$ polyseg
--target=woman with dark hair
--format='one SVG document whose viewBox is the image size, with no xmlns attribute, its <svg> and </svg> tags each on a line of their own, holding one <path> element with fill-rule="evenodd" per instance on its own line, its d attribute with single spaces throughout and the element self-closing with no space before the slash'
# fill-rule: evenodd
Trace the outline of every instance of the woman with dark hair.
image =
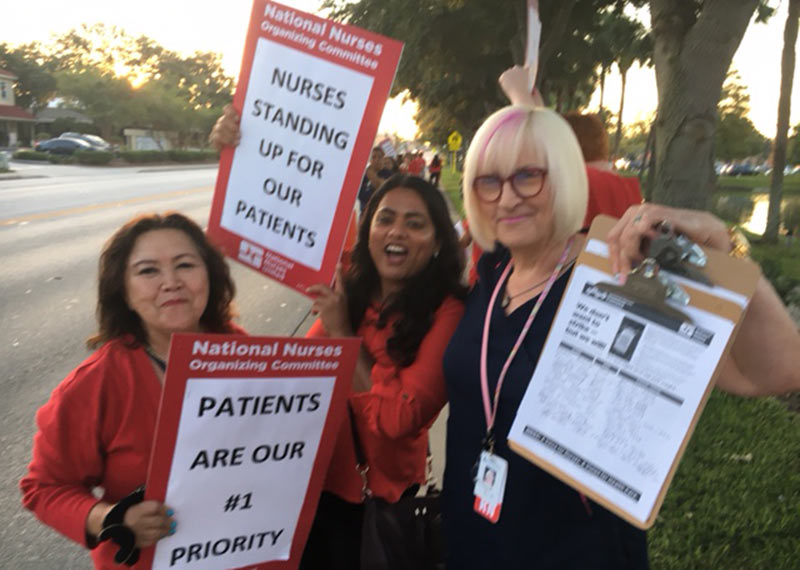
<svg viewBox="0 0 800 570">
<path fill-rule="evenodd" d="M 27 473 L 20 483 L 24 503 L 41 521 L 91 550 L 95 568 L 115 568 L 115 551 L 119 562 L 135 563 L 139 548 L 150 546 L 163 537 L 174 533 L 177 524 L 170 509 L 156 501 L 141 501 L 141 493 L 135 492 L 145 481 L 171 334 L 175 332 L 198 332 L 231 333 L 244 331 L 232 323 L 234 288 L 225 259 L 208 242 L 200 226 L 181 214 L 150 214 L 133 219 L 117 231 L 106 244 L 100 257 L 97 311 L 98 332 L 87 341 L 89 348 L 98 349 L 64 379 L 37 414 L 38 431 L 34 438 L 33 456 Z"/>
<path fill-rule="evenodd" d="M 309 336 L 362 337 L 363 343 L 353 380 L 349 403 L 361 445 L 368 462 L 367 485 L 374 495 L 393 503 L 424 481 L 429 428 L 446 401 L 442 364 L 443 352 L 463 312 L 465 289 L 460 280 L 464 266 L 463 251 L 459 246 L 446 203 L 438 190 L 421 178 L 399 174 L 386 181 L 371 198 L 361 222 L 357 244 L 353 251 L 351 265 L 345 275 L 338 274 L 333 288 L 319 284 L 308 289 L 315 298 L 312 310 L 320 317 L 309 332 Z M 358 569 L 362 515 L 362 480 L 357 470 L 351 424 L 346 421 L 340 432 L 301 568 Z"/>
</svg>

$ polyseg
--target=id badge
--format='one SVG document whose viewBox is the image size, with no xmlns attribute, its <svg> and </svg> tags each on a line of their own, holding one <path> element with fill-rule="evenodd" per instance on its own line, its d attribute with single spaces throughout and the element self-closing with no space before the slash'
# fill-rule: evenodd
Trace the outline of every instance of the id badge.
<svg viewBox="0 0 800 570">
<path fill-rule="evenodd" d="M 508 467 L 507 460 L 485 450 L 480 455 L 474 490 L 474 511 L 495 524 L 499 519 L 505 489 Z"/>
</svg>

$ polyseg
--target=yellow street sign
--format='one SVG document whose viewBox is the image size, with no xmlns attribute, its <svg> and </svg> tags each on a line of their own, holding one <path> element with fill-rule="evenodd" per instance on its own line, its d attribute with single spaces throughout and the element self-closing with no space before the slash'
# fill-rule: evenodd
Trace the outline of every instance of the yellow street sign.
<svg viewBox="0 0 800 570">
<path fill-rule="evenodd" d="M 448 140 L 448 146 L 450 151 L 457 151 L 461 148 L 462 140 L 462 135 L 457 131 L 453 131 L 448 137 L 447 142 Z"/>
</svg>

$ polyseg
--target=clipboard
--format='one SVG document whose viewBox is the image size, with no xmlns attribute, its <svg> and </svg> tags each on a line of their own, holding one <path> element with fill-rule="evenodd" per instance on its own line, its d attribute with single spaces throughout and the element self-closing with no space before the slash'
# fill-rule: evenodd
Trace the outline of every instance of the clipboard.
<svg viewBox="0 0 800 570">
<path fill-rule="evenodd" d="M 687 307 L 674 306 L 678 314 L 694 315 L 696 321 L 660 311 L 658 307 L 597 286 L 601 281 L 613 282 L 605 237 L 617 219 L 599 215 L 593 222 L 566 289 L 535 370 L 508 436 L 509 448 L 638 528 L 647 529 L 653 526 L 675 472 L 730 349 L 760 275 L 758 267 L 749 260 L 731 258 L 720 251 L 703 250 L 707 260 L 704 271 L 712 286 L 669 274 L 689 296 Z"/>
</svg>

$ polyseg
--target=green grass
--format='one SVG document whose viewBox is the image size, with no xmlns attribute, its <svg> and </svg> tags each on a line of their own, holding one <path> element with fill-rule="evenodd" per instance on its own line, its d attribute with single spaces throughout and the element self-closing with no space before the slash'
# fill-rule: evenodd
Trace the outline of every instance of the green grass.
<svg viewBox="0 0 800 570">
<path fill-rule="evenodd" d="M 449 165 L 445 165 L 442 170 L 441 177 L 441 185 L 460 217 L 464 217 L 463 201 L 461 197 L 461 172 L 452 172 Z"/>
<path fill-rule="evenodd" d="M 746 399 L 715 392 L 711 397 L 680 465 L 655 526 L 648 534 L 652 570 L 724 569 L 728 570 L 795 569 L 800 558 L 800 415 L 787 411 L 784 404 L 772 398 Z"/>
<path fill-rule="evenodd" d="M 738 177 L 726 176 L 719 176 L 717 182 L 717 189 L 721 191 L 747 191 L 760 190 L 768 192 L 771 184 L 771 180 L 770 176 L 762 175 L 755 175 L 753 176 L 742 176 Z M 783 184 L 783 192 L 789 194 L 800 193 L 800 174 L 784 175 Z"/>
</svg>

